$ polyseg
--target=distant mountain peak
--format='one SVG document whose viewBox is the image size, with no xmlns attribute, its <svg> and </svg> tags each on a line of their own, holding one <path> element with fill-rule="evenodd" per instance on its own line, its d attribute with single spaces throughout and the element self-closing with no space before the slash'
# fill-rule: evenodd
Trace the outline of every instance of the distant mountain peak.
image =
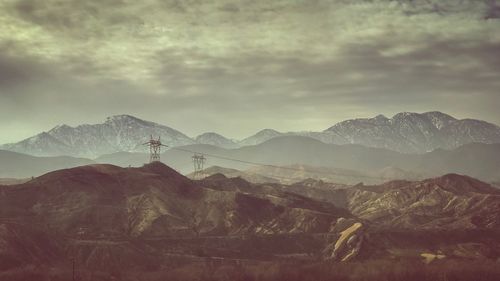
<svg viewBox="0 0 500 281">
<path fill-rule="evenodd" d="M 218 136 L 222 137 L 223 136 L 219 134 L 214 132 L 206 132 L 204 133 L 199 135 L 197 138 L 203 136 Z"/>
<path fill-rule="evenodd" d="M 138 168 L 145 171 L 152 172 L 156 174 L 164 176 L 164 177 L 175 178 L 182 181 L 187 181 L 187 178 L 172 168 L 161 162 L 157 161 L 154 162 L 146 164 L 142 166 L 144 167 Z"/>
<path fill-rule="evenodd" d="M 390 119 L 395 120 L 401 119 L 416 118 L 422 118 L 424 117 L 423 114 L 418 113 L 414 112 L 401 112 L 396 114 Z"/>
<path fill-rule="evenodd" d="M 123 114 L 121 115 L 116 115 L 107 117 L 105 123 L 124 123 L 133 124 L 131 123 L 140 124 L 146 126 L 151 126 L 158 125 L 158 124 L 153 122 L 144 120 L 131 115 Z"/>
<path fill-rule="evenodd" d="M 66 124 L 59 124 L 61 125 L 56 125 L 55 127 L 51 129 L 52 132 L 52 130 L 67 129 L 71 129 L 72 127 Z"/>
<path fill-rule="evenodd" d="M 323 133 L 329 133 L 331 137 L 320 139 L 335 144 L 359 144 L 371 147 L 385 148 L 405 153 L 425 153 L 439 148 L 450 149 L 456 148 L 462 145 L 474 142 L 487 143 L 500 143 L 500 127 L 480 120 L 467 119 L 459 120 L 447 114 L 437 111 L 423 113 L 407 112 L 396 113 L 392 118 L 387 119 L 380 115 L 373 118 L 353 119 L 340 122 L 327 129 Z"/>
<path fill-rule="evenodd" d="M 404 111 L 406 112 L 401 112 L 395 114 L 395 116 L 394 114 L 392 118 L 400 117 L 404 117 L 417 114 L 418 113 L 412 112 L 408 112 Z"/>
<path fill-rule="evenodd" d="M 457 120 L 456 118 L 452 117 L 452 116 L 442 112 L 438 111 L 431 111 L 427 112 L 421 114 L 423 115 L 428 116 L 436 116 L 444 118 L 452 119 L 453 120 Z"/>
<path fill-rule="evenodd" d="M 134 116 L 126 114 L 120 114 L 118 115 L 109 116 L 105 119 L 116 120 L 122 120 L 126 119 L 139 120 L 144 121 Z"/>
<path fill-rule="evenodd" d="M 217 133 L 213 132 L 206 132 L 196 137 L 195 140 L 197 143 L 204 144 L 212 145 L 223 148 L 229 148 L 227 149 L 239 147 L 238 146 L 234 141 L 233 141 Z"/>
<path fill-rule="evenodd" d="M 194 144 L 196 142 L 182 133 L 169 127 L 152 122 L 143 120 L 130 115 L 123 114 L 107 117 L 103 123 L 93 124 L 85 124 L 72 127 L 64 124 L 55 127 L 48 132 L 37 135 L 21 142 L 2 146 L 3 148 L 14 151 L 39 156 L 51 156 L 68 155 L 81 157 L 94 158 L 101 155 L 124 151 L 129 152 L 145 152 L 145 147 L 141 145 L 152 135 L 156 137 L 160 136 L 163 143 L 169 146 L 177 146 Z"/>
<path fill-rule="evenodd" d="M 268 129 L 263 129 L 257 132 L 255 135 L 260 135 L 277 134 L 282 134 L 276 130 L 267 128 Z"/>
<path fill-rule="evenodd" d="M 264 129 L 259 131 L 255 134 L 247 138 L 242 140 L 239 144 L 243 146 L 250 145 L 256 145 L 262 143 L 275 137 L 283 135 L 283 134 L 273 129 Z"/>
<path fill-rule="evenodd" d="M 439 177 L 426 180 L 423 182 L 437 185 L 442 188 L 446 190 L 451 191 L 455 193 L 467 193 L 471 192 L 482 193 L 500 193 L 500 191 L 496 189 L 490 185 L 486 183 L 471 177 L 454 173 L 450 173 Z"/>
<path fill-rule="evenodd" d="M 213 174 L 212 174 L 208 176 L 203 179 L 205 181 L 215 181 L 224 180 L 228 178 L 223 174 L 221 173 L 215 173 Z"/>
</svg>

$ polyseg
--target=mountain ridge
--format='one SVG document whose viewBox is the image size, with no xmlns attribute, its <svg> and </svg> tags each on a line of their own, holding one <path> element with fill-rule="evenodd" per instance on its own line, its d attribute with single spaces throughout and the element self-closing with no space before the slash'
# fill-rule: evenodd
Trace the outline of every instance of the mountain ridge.
<svg viewBox="0 0 500 281">
<path fill-rule="evenodd" d="M 323 131 L 280 132 L 272 129 L 263 129 L 253 135 L 239 141 L 235 141 L 213 132 L 203 133 L 195 138 L 191 138 L 177 130 L 154 122 L 143 120 L 133 116 L 124 114 L 107 117 L 103 123 L 93 124 L 84 124 L 73 127 L 64 124 L 56 126 L 50 130 L 39 134 L 16 143 L 4 144 L 0 149 L 9 150 L 39 156 L 54 156 L 67 155 L 80 157 L 93 158 L 117 152 L 146 152 L 146 147 L 140 145 L 148 140 L 150 135 L 161 137 L 163 143 L 169 146 L 181 146 L 195 144 L 209 144 L 228 149 L 235 149 L 240 147 L 257 145 L 277 137 L 288 136 L 303 136 L 312 138 L 328 144 L 357 144 L 369 147 L 384 148 L 404 153 L 416 153 L 420 154 L 438 149 L 453 149 L 465 144 L 477 142 L 482 143 L 500 143 L 500 127 L 492 123 L 480 120 L 470 119 L 457 119 L 447 114 L 437 111 L 431 111 L 423 113 L 402 112 L 388 118 L 380 114 L 372 118 L 360 118 L 341 121 Z"/>
<path fill-rule="evenodd" d="M 146 147 L 140 145 L 149 140 L 149 135 L 160 136 L 164 144 L 171 146 L 185 145 L 195 143 L 195 141 L 178 131 L 169 127 L 152 122 L 143 120 L 129 115 L 117 115 L 106 118 L 103 123 L 91 124 L 84 124 L 73 127 L 64 124 L 56 126 L 48 131 L 24 140 L 19 143 L 8 144 L 2 146 L 3 149 L 30 154 L 37 156 L 54 156 L 67 155 L 94 158 L 103 154 L 124 151 L 136 152 L 139 151 L 146 151 Z M 45 153 L 42 149 L 38 149 L 41 145 L 38 139 L 40 135 L 49 136 L 55 139 L 67 149 L 56 149 Z M 24 145 L 20 147 L 20 143 L 31 143 L 31 146 Z"/>
<path fill-rule="evenodd" d="M 396 114 L 391 118 L 382 117 L 353 119 L 340 122 L 324 131 L 333 133 L 343 137 L 350 143 L 374 147 L 387 148 L 406 153 L 421 153 L 431 151 L 439 148 L 450 149 L 455 148 L 461 145 L 475 142 L 490 143 L 500 143 L 500 127 L 494 124 L 479 120 L 469 119 L 457 119 L 449 115 L 436 111 L 422 113 L 404 112 Z"/>
<path fill-rule="evenodd" d="M 228 178 L 219 174 L 197 181 L 190 180 L 164 164 L 156 162 L 136 168 L 125 168 L 104 164 L 89 165 L 47 173 L 29 182 L 11 186 L 0 186 L 0 246 L 3 269 L 14 269 L 26 264 L 49 265 L 53 262 L 69 261 L 76 256 L 80 269 L 97 270 L 111 267 L 126 270 L 139 269 L 145 272 L 168 266 L 174 266 L 182 261 L 204 261 L 213 256 L 219 263 L 223 260 L 254 261 L 264 260 L 291 261 L 328 260 L 339 262 L 369 258 L 386 259 L 402 258 L 421 260 L 421 254 L 432 249 L 450 258 L 499 259 L 497 232 L 500 228 L 500 192 L 483 182 L 457 174 L 450 174 L 421 181 L 395 181 L 373 186 L 337 186 L 319 181 L 307 180 L 293 185 L 269 184 L 254 184 L 239 178 Z M 494 251 L 482 251 L 489 248 Z"/>
</svg>

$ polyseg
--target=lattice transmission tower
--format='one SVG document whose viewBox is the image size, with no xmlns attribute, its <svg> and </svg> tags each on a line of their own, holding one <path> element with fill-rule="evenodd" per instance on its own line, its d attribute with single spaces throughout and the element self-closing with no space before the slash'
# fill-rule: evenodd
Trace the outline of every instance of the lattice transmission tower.
<svg viewBox="0 0 500 281">
<path fill-rule="evenodd" d="M 198 179 L 201 177 L 201 173 L 203 169 L 206 159 L 203 154 L 195 154 L 192 156 L 194 167 L 194 176 L 193 174 L 194 179 Z"/>
<path fill-rule="evenodd" d="M 158 161 L 160 161 L 160 157 L 161 149 L 162 146 L 168 147 L 168 146 L 161 143 L 160 137 L 159 135 L 158 139 L 153 139 L 153 137 L 151 134 L 150 140 L 142 145 L 144 145 L 150 146 L 149 147 L 150 151 L 150 163 Z"/>
</svg>

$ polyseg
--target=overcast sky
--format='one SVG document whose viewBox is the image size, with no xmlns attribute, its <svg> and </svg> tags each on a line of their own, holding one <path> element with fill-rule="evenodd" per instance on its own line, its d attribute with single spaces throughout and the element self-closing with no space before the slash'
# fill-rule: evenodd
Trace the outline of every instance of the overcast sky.
<svg viewBox="0 0 500 281">
<path fill-rule="evenodd" d="M 273 128 L 280 131 L 323 130 L 341 120 L 383 114 L 389 117 L 400 111 L 424 112 L 438 110 L 460 118 L 476 118 L 500 124 L 500 1 L 430 0 L 371 0 L 242 0 L 238 1 L 178 0 L 0 0 L 0 143 L 16 141 L 61 124 L 100 123 L 109 115 L 128 114 L 167 125 L 192 136 L 208 131 L 215 131 L 232 138 L 243 138 L 263 128 Z"/>
</svg>

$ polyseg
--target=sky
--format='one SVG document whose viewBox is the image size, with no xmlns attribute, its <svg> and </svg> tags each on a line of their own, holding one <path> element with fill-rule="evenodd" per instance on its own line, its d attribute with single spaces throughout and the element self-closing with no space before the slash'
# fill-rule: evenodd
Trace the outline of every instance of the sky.
<svg viewBox="0 0 500 281">
<path fill-rule="evenodd" d="M 500 0 L 430 0 L 243 0 L 237 1 L 209 0 L 0 0 L 0 143 L 17 141 L 64 123 L 70 125 L 101 123 L 110 115 L 127 114 L 166 125 L 193 136 L 212 130 L 231 138 L 241 139 L 264 128 L 272 128 L 281 131 L 321 131 L 342 120 L 383 114 L 389 117 L 401 111 L 422 112 L 439 110 L 458 118 L 474 118 L 500 124 Z"/>
</svg>

